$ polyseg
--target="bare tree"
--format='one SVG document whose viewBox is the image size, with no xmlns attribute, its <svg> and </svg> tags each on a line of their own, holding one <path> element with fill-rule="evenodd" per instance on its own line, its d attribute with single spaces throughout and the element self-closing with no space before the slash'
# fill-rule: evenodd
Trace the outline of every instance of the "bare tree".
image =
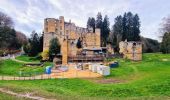
<svg viewBox="0 0 170 100">
<path fill-rule="evenodd" d="M 12 28 L 14 23 L 13 24 L 12 18 L 5 14 L 6 13 L 0 12 L 0 27 L 8 26 L 8 27 Z"/>
<path fill-rule="evenodd" d="M 161 34 L 161 38 L 166 32 L 170 32 L 170 16 L 163 18 L 163 20 L 161 24 L 160 32 Z"/>
</svg>

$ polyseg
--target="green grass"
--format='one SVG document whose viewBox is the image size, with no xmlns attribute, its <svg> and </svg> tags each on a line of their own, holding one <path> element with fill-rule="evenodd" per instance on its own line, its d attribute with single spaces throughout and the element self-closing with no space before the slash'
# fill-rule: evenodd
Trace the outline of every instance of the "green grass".
<svg viewBox="0 0 170 100">
<path fill-rule="evenodd" d="M 29 57 L 26 55 L 22 55 L 15 58 L 18 60 L 19 60 L 27 62 L 39 62 L 39 58 L 38 60 L 37 57 Z"/>
<path fill-rule="evenodd" d="M 84 100 L 89 99 L 98 100 L 121 99 L 127 99 L 132 100 L 130 99 L 139 100 L 139 99 L 146 100 L 152 99 L 156 100 L 160 100 L 161 99 L 166 100 L 170 99 L 170 54 L 166 55 L 162 54 L 144 54 L 143 57 L 143 61 L 138 62 L 128 61 L 130 60 L 116 59 L 112 59 L 118 61 L 120 65 L 119 67 L 111 70 L 111 75 L 103 78 L 95 79 L 54 79 L 50 80 L 20 81 L 0 81 L 0 87 L 7 88 L 14 91 L 19 92 L 31 92 L 38 91 L 34 94 L 36 95 L 43 96 L 49 98 L 57 98 L 63 100 L 79 100 L 83 99 Z M 109 79 L 107 78 L 115 80 L 120 80 L 123 82 L 119 83 L 114 83 L 104 84 L 96 82 L 96 80 L 98 80 Z M 166 58 L 166 61 L 162 60 Z"/>
<path fill-rule="evenodd" d="M 20 70 L 23 74 L 21 75 L 27 76 L 39 74 L 42 73 L 40 74 L 44 73 L 45 68 L 47 65 L 51 65 L 51 64 L 50 62 L 46 62 L 43 67 L 39 66 L 34 66 L 30 67 L 26 66 L 23 65 L 25 64 L 21 63 L 15 61 L 9 60 L 5 60 L 1 62 L 0 69 L 0 75 L 15 76 L 19 76 Z"/>
</svg>

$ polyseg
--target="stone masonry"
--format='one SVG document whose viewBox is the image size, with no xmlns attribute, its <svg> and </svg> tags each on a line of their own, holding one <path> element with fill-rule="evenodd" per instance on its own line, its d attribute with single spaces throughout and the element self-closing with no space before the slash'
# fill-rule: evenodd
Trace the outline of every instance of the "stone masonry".
<svg viewBox="0 0 170 100">
<path fill-rule="evenodd" d="M 71 22 L 71 19 L 69 22 L 65 22 L 64 17 L 62 16 L 60 16 L 59 19 L 52 18 L 48 18 L 44 19 L 44 28 L 43 33 L 44 31 L 43 51 L 49 49 L 50 41 L 52 39 L 57 37 L 61 45 L 62 62 L 65 64 L 68 62 L 68 56 L 75 56 L 77 52 L 77 48 L 76 46 L 78 39 L 81 39 L 83 48 L 85 47 L 92 48 L 101 47 L 100 44 L 100 29 L 95 29 L 95 33 L 94 33 L 89 29 L 81 27 L 76 26 L 75 24 Z"/>
</svg>

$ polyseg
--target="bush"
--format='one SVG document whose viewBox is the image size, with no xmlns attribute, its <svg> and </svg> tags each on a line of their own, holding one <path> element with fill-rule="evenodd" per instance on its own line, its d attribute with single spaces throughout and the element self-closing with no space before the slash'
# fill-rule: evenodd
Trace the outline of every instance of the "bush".
<svg viewBox="0 0 170 100">
<path fill-rule="evenodd" d="M 44 50 L 41 54 L 42 60 L 48 60 L 49 58 L 49 50 Z"/>
<path fill-rule="evenodd" d="M 3 50 L 0 50 L 0 56 L 2 56 L 4 52 Z"/>
</svg>

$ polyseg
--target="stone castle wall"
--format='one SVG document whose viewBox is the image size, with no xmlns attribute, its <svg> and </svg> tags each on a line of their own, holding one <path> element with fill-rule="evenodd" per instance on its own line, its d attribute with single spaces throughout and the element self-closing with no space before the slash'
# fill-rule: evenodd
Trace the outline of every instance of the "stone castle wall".
<svg viewBox="0 0 170 100">
<path fill-rule="evenodd" d="M 83 47 L 100 47 L 100 29 L 96 29 L 95 32 L 96 33 L 90 32 L 85 28 L 79 27 L 75 25 L 75 24 L 70 21 L 66 23 L 63 16 L 60 16 L 59 19 L 52 18 L 48 18 L 44 19 L 44 37 L 43 50 L 48 50 L 49 48 L 50 41 L 51 39 L 56 37 L 58 38 L 61 45 L 61 51 L 63 52 L 67 51 L 66 53 L 67 57 L 69 55 L 76 55 L 77 49 L 76 45 L 77 41 L 79 38 L 82 39 Z M 69 40 L 67 41 L 68 45 L 66 47 L 65 39 Z M 64 56 L 64 60 L 65 58 L 66 56 Z"/>
<path fill-rule="evenodd" d="M 127 42 L 123 42 L 123 41 L 119 43 L 119 50 L 120 48 L 119 53 L 123 54 L 124 59 L 125 58 L 129 58 L 127 59 L 138 61 L 138 60 L 142 60 L 142 43 L 140 42 L 133 42 L 135 41 Z"/>
</svg>

